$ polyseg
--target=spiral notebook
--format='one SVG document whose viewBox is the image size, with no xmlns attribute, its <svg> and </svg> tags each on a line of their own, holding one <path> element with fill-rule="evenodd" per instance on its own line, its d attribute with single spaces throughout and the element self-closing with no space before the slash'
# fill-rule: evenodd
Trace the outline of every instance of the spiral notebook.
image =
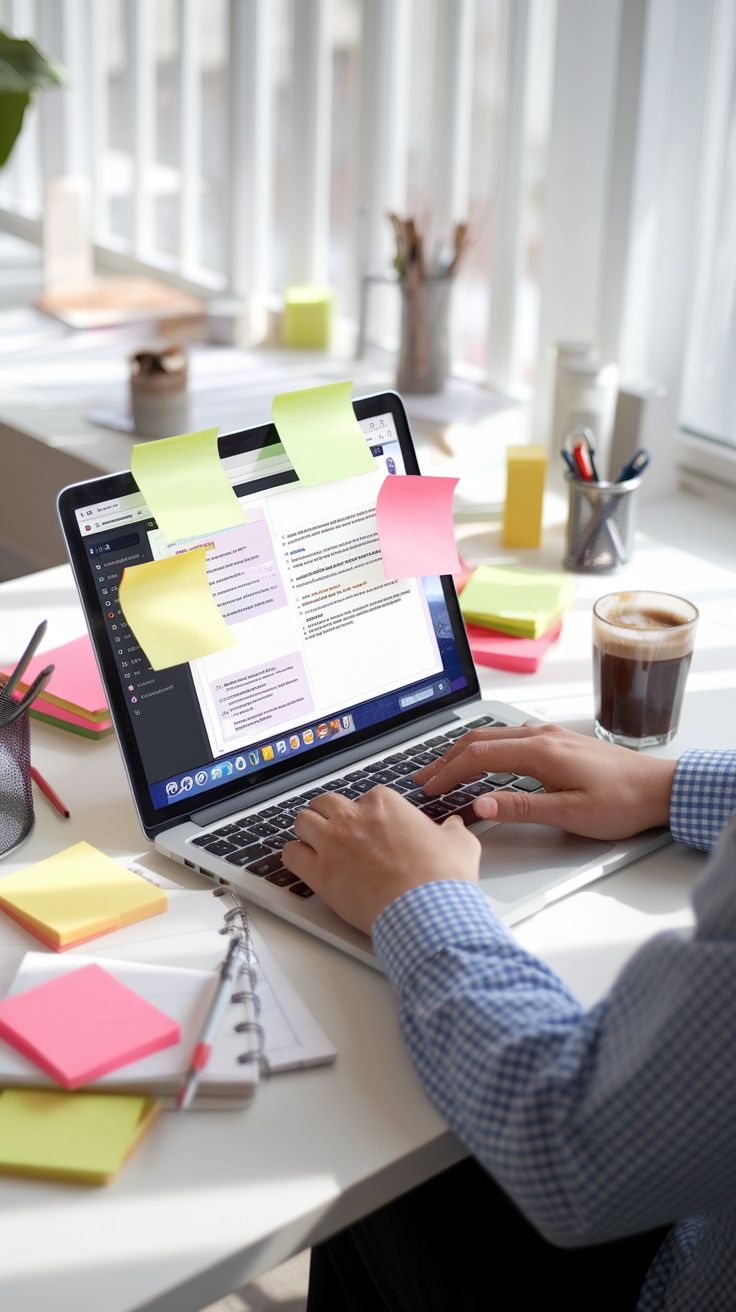
<svg viewBox="0 0 736 1312">
<path fill-rule="evenodd" d="M 169 893 L 169 908 L 164 915 L 123 928 L 105 938 L 103 946 L 96 943 L 94 956 L 74 948 L 63 955 L 23 950 L 23 931 L 13 922 L 4 922 L 0 934 L 0 959 L 7 995 L 13 995 L 94 961 L 181 1025 L 181 1042 L 115 1070 L 86 1086 L 91 1090 L 148 1093 L 172 1102 L 201 1028 L 217 979 L 214 972 L 223 958 L 228 942 L 222 933 L 225 907 L 211 892 L 182 890 Z M 261 1071 L 261 1055 L 272 1073 L 334 1061 L 335 1050 L 277 964 L 261 934 L 249 924 L 249 968 L 220 1027 L 193 1106 L 199 1108 L 244 1106 L 253 1096 Z M 27 1058 L 0 1039 L 0 1086 L 54 1087 L 53 1082 Z M 257 1029 L 246 1007 L 246 994 L 258 1000 Z"/>
</svg>

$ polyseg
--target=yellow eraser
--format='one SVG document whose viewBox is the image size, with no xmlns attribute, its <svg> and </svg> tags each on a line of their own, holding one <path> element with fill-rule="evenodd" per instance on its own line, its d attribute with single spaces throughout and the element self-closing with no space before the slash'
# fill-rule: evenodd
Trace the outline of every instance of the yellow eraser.
<svg viewBox="0 0 736 1312">
<path fill-rule="evenodd" d="M 507 489 L 503 525 L 503 544 L 508 547 L 540 547 L 541 539 L 543 498 L 547 458 L 546 448 L 540 445 L 511 446 L 507 450 Z"/>
<path fill-rule="evenodd" d="M 333 291 L 330 287 L 324 287 L 304 285 L 288 287 L 285 293 L 283 328 L 284 343 L 288 347 L 325 349 L 330 345 Z"/>
</svg>

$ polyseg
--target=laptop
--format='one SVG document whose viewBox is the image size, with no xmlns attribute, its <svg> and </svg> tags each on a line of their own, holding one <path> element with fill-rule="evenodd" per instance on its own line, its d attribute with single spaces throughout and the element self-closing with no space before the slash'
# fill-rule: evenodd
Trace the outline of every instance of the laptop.
<svg viewBox="0 0 736 1312">
<path fill-rule="evenodd" d="M 235 648 L 156 672 L 151 669 L 118 604 L 118 586 L 124 568 L 166 555 L 167 545 L 130 472 L 101 477 L 63 489 L 58 501 L 61 524 L 142 830 L 161 852 L 369 964 L 378 965 L 368 938 L 342 921 L 307 886 L 283 868 L 280 852 L 293 835 L 294 816 L 318 793 L 329 789 L 355 799 L 379 782 L 396 790 L 438 822 L 457 813 L 482 837 L 482 889 L 509 925 L 670 840 L 666 829 L 614 843 L 576 837 L 547 827 L 502 825 L 475 819 L 471 803 L 480 791 L 499 788 L 535 791 L 540 781 L 513 774 L 489 775 L 439 800 L 428 798 L 410 777 L 472 727 L 523 724 L 530 717 L 507 704 L 482 700 L 451 576 L 385 580 L 376 529 L 375 500 L 383 477 L 420 473 L 402 401 L 391 391 L 355 400 L 354 412 L 377 464 L 377 472 L 303 488 L 271 423 L 219 437 L 220 462 L 245 512 L 246 524 L 208 538 L 207 570 L 217 603 L 238 641 Z"/>
</svg>

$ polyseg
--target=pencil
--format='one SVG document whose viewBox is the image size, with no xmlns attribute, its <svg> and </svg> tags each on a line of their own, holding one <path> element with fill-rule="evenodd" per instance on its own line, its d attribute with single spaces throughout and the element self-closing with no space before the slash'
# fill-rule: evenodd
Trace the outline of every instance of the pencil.
<svg viewBox="0 0 736 1312">
<path fill-rule="evenodd" d="M 70 813 L 63 802 L 49 784 L 35 767 L 31 765 L 30 770 L 31 777 L 41 791 L 58 812 L 65 818 L 70 818 Z"/>
</svg>

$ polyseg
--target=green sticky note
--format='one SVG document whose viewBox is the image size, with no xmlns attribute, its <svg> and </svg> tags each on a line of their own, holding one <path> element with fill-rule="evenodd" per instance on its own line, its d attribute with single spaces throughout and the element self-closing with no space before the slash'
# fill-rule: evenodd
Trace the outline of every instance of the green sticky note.
<svg viewBox="0 0 736 1312">
<path fill-rule="evenodd" d="M 272 404 L 272 418 L 287 454 L 303 486 L 313 486 L 376 471 L 377 465 L 355 416 L 351 399 L 352 385 L 350 381 L 277 395 Z"/>
<path fill-rule="evenodd" d="M 223 469 L 218 454 L 217 442 L 218 428 L 196 432 L 135 445 L 132 450 L 131 471 L 159 528 L 169 543 L 211 534 L 246 522 L 246 517 Z"/>
<path fill-rule="evenodd" d="M 101 1185 L 113 1177 L 158 1115 L 162 1105 L 147 1096 L 18 1089 L 4 1089 L 0 1095 L 0 1173 L 65 1179 Z"/>
<path fill-rule="evenodd" d="M 460 606 L 464 618 L 470 622 L 521 637 L 536 638 L 545 633 L 574 601 L 574 583 L 567 575 L 502 567 L 482 566 L 475 570 L 460 595 Z"/>
<path fill-rule="evenodd" d="M 154 670 L 159 670 L 194 660 L 237 645 L 235 637 L 220 613 L 211 591 L 206 572 L 206 547 L 200 546 L 167 558 L 125 568 L 119 587 L 119 601 L 127 622 Z"/>
</svg>

